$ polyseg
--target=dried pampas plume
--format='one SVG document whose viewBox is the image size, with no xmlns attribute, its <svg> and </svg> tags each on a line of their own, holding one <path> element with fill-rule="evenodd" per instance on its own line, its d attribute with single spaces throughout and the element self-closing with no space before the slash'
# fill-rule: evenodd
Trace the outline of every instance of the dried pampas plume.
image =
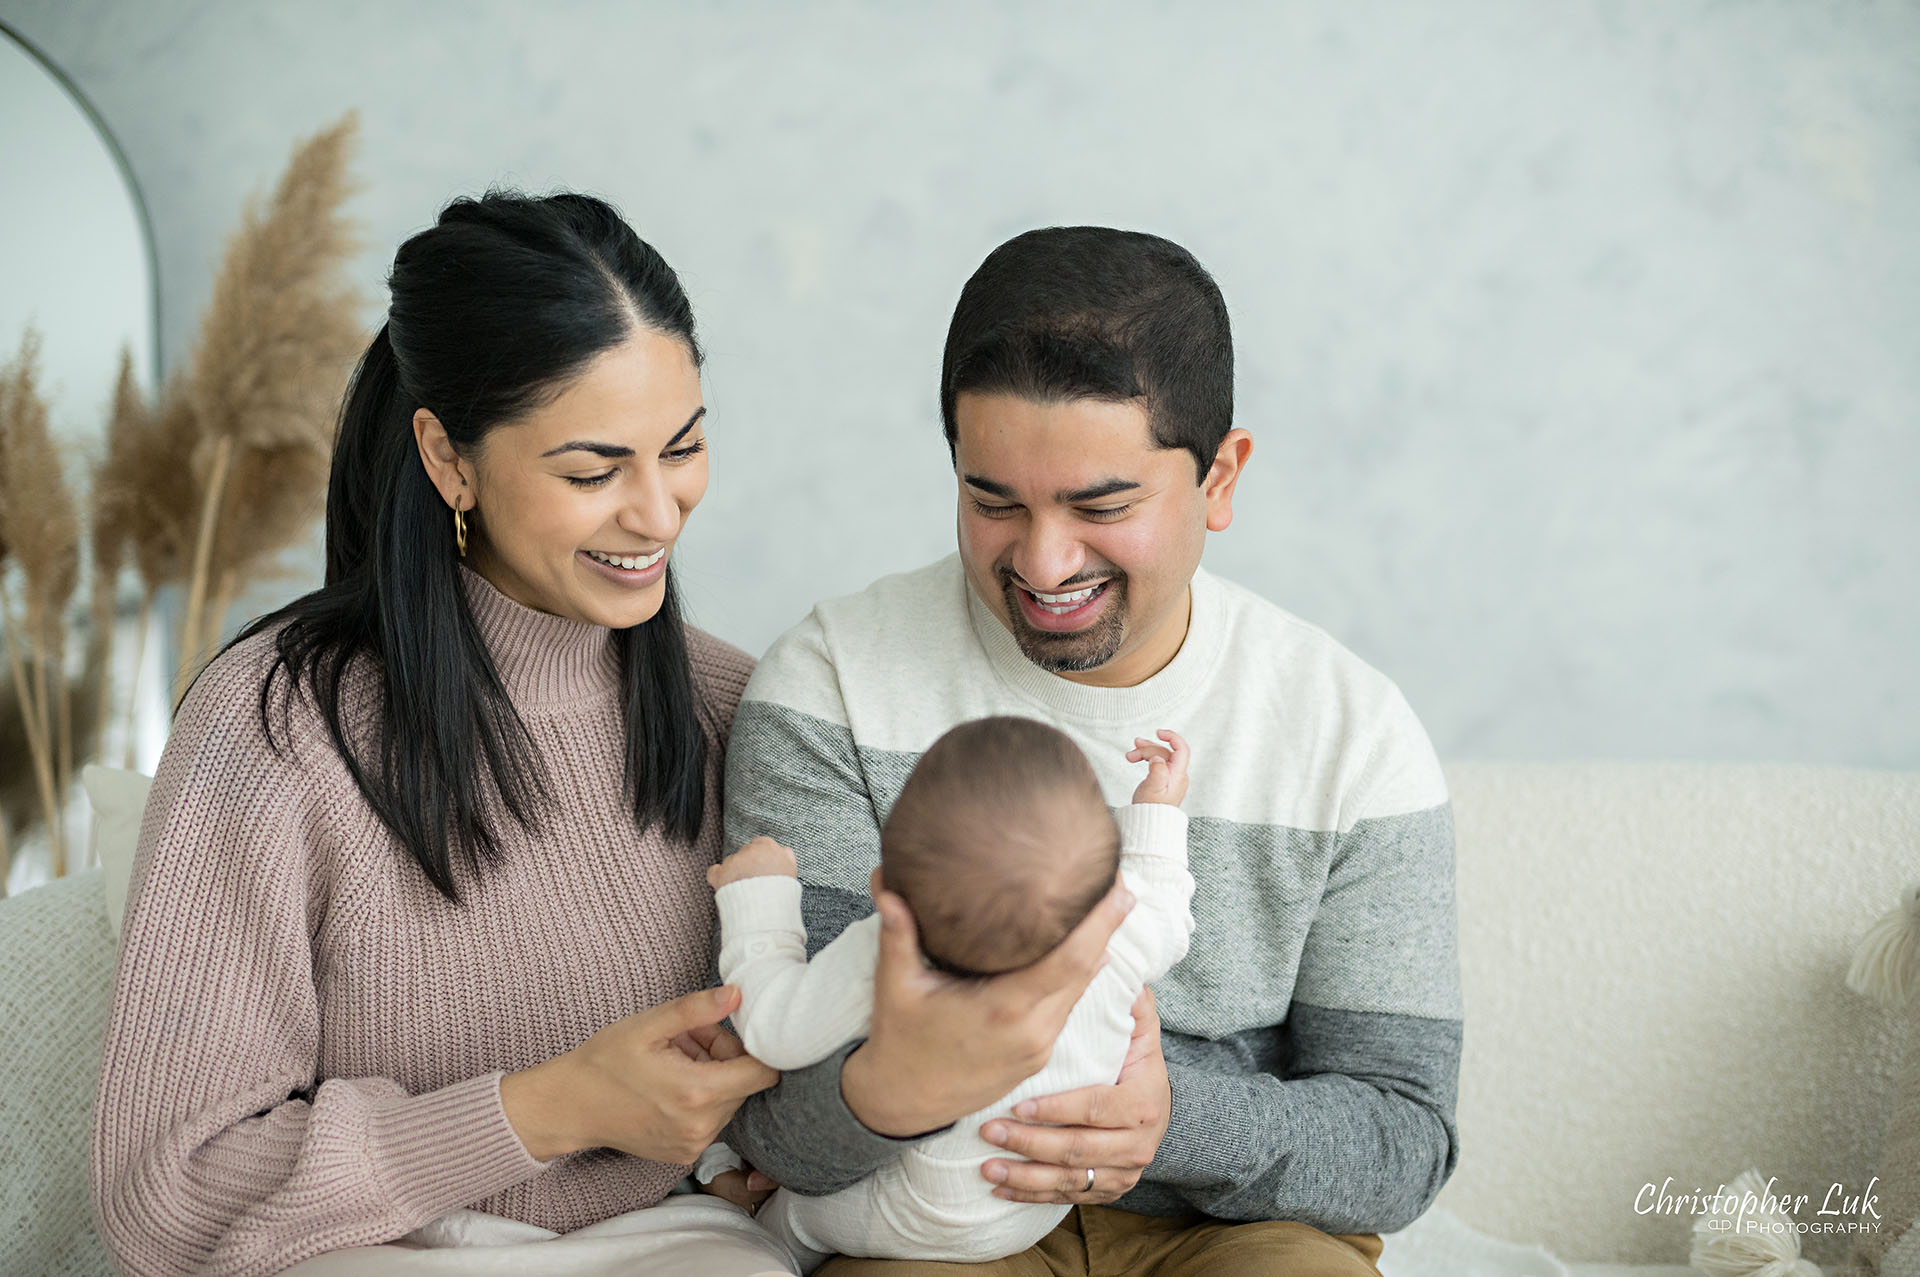
<svg viewBox="0 0 1920 1277">
<path fill-rule="evenodd" d="M 351 189 L 346 165 L 357 122 L 351 115 L 302 144 L 265 205 L 250 205 L 229 245 L 192 358 L 152 405 L 141 394 L 130 355 L 123 354 L 104 455 L 95 468 L 86 518 L 93 550 L 89 635 L 81 678 L 71 678 L 66 657 L 69 608 L 80 577 L 81 514 L 65 481 L 36 381 L 38 337 L 30 332 L 17 361 L 0 371 L 0 618 L 7 665 L 0 675 L 0 888 L 3 892 L 8 832 L 45 824 L 55 877 L 67 870 L 61 819 L 75 764 L 106 739 L 121 570 L 131 562 L 143 582 L 141 653 L 158 589 L 183 586 L 181 687 L 203 663 L 236 593 L 311 527 L 324 505 L 336 408 L 362 341 L 358 297 L 342 271 L 356 243 L 339 210 Z"/>
<path fill-rule="evenodd" d="M 78 583 L 80 560 L 79 519 L 48 424 L 48 411 L 36 385 L 40 335 L 29 327 L 17 358 L 0 375 L 0 532 L 21 583 L 16 592 L 13 571 L 0 572 L 0 621 L 4 626 L 7 663 L 29 747 L 33 772 L 50 838 L 54 874 L 65 872 L 59 816 L 73 771 L 73 727 L 66 672 L 67 608 Z"/>
<path fill-rule="evenodd" d="M 337 405 L 364 338 L 358 292 L 344 281 L 340 268 L 358 244 L 340 209 L 352 188 L 347 166 L 358 119 L 353 114 L 300 145 L 265 208 L 250 207 L 229 244 L 189 370 L 179 385 L 191 424 L 190 470 L 199 493 L 192 530 L 187 606 L 182 623 L 182 685 L 203 664 L 236 592 L 277 554 L 305 533 L 323 507 Z M 167 423 L 170 404 L 158 416 Z"/>
</svg>

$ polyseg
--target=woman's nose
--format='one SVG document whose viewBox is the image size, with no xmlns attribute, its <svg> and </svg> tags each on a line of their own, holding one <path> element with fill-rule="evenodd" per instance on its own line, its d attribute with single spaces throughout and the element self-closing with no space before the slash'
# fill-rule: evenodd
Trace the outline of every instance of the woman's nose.
<svg viewBox="0 0 1920 1277">
<path fill-rule="evenodd" d="M 656 466 L 643 469 L 629 487 L 629 498 L 623 506 L 619 518 L 623 529 L 657 542 L 671 541 L 678 534 L 681 524 L 680 507 L 660 468 Z"/>
</svg>

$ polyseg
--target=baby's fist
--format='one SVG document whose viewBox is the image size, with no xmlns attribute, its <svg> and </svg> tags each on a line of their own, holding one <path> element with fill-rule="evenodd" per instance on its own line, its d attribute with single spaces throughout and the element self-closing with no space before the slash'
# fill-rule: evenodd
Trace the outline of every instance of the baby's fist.
<svg viewBox="0 0 1920 1277">
<path fill-rule="evenodd" d="M 1169 729 L 1161 729 L 1155 734 L 1164 745 L 1146 738 L 1136 738 L 1134 749 L 1127 754 L 1128 761 L 1149 763 L 1148 775 L 1137 788 L 1133 797 L 1134 803 L 1161 803 L 1178 806 L 1184 799 L 1188 789 L 1189 745 L 1179 734 Z"/>
<path fill-rule="evenodd" d="M 707 870 L 708 883 L 716 890 L 733 882 L 755 877 L 776 876 L 797 877 L 797 861 L 793 851 L 769 837 L 761 836 L 754 839 L 739 850 Z"/>
</svg>

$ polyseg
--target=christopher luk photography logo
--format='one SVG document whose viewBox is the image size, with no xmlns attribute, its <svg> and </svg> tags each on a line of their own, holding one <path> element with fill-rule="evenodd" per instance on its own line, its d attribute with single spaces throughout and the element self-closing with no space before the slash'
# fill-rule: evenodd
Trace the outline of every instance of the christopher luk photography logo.
<svg viewBox="0 0 1920 1277">
<path fill-rule="evenodd" d="M 1864 1189 L 1852 1190 L 1835 1181 L 1821 1194 L 1816 1208 L 1813 1195 L 1775 1192 L 1776 1177 L 1770 1177 L 1759 1192 L 1721 1186 L 1710 1194 L 1696 1187 L 1690 1192 L 1674 1192 L 1674 1178 L 1668 1177 L 1659 1185 L 1644 1183 L 1633 1201 L 1635 1214 L 1707 1216 L 1697 1226 L 1712 1232 L 1739 1234 L 1780 1233 L 1811 1234 L 1815 1233 L 1858 1234 L 1880 1232 L 1878 1177 L 1869 1180 Z M 1802 1218 L 1814 1206 L 1810 1217 Z"/>
</svg>

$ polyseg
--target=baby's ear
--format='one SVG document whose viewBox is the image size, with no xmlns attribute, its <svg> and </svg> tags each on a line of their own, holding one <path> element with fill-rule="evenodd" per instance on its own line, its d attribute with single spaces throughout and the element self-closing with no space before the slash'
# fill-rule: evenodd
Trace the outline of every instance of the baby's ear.
<svg viewBox="0 0 1920 1277">
<path fill-rule="evenodd" d="M 870 894 L 876 901 L 883 888 L 883 875 L 881 866 L 876 866 L 872 871 L 870 877 Z"/>
</svg>

